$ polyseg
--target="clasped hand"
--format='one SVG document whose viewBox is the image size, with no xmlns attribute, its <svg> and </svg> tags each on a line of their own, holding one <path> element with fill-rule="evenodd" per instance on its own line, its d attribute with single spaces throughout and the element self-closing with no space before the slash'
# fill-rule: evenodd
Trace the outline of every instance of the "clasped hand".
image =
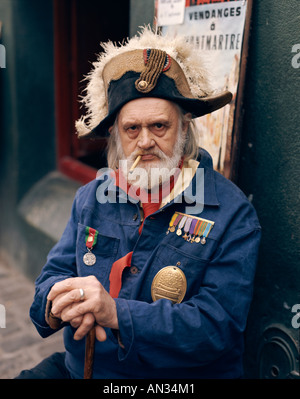
<svg viewBox="0 0 300 399">
<path fill-rule="evenodd" d="M 55 284 L 51 289 L 47 297 L 48 300 L 52 301 L 51 313 L 55 316 L 66 322 L 70 322 L 73 327 L 78 329 L 74 335 L 74 340 L 81 340 L 95 325 L 96 338 L 100 341 L 106 341 L 106 333 L 103 327 L 117 329 L 119 328 L 115 301 L 105 289 L 95 276 L 90 276 L 86 277 L 81 277 L 69 278 Z M 84 298 L 82 299 L 80 289 L 84 290 Z"/>
</svg>

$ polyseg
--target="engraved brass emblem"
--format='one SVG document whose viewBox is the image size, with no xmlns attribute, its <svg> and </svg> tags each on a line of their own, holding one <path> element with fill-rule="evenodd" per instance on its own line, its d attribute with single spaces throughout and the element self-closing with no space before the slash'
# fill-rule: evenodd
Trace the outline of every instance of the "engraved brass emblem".
<svg viewBox="0 0 300 399">
<path fill-rule="evenodd" d="M 187 288 L 187 283 L 185 275 L 181 269 L 175 266 L 167 266 L 160 270 L 155 276 L 152 283 L 151 288 L 151 294 L 153 301 L 163 298 L 171 300 L 174 303 L 178 303 L 182 302 L 186 292 Z"/>
</svg>

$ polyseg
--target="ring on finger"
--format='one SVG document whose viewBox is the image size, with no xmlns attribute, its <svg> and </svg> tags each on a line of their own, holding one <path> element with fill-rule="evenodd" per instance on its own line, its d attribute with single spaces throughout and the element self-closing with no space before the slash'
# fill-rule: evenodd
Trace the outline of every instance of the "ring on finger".
<svg viewBox="0 0 300 399">
<path fill-rule="evenodd" d="M 84 300 L 85 296 L 85 291 L 81 288 L 79 288 L 80 294 L 80 301 Z"/>
</svg>

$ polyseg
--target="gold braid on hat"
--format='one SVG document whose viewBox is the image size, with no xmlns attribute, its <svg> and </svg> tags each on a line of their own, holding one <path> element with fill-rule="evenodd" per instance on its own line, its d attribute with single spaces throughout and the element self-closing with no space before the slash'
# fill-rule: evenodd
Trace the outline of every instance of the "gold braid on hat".
<svg viewBox="0 0 300 399">
<path fill-rule="evenodd" d="M 166 52 L 158 49 L 150 49 L 150 55 L 146 63 L 145 69 L 141 73 L 139 78 L 135 81 L 135 86 L 137 90 L 143 93 L 149 93 L 155 86 L 159 77 L 163 70 L 165 65 L 166 56 L 167 56 Z"/>
</svg>

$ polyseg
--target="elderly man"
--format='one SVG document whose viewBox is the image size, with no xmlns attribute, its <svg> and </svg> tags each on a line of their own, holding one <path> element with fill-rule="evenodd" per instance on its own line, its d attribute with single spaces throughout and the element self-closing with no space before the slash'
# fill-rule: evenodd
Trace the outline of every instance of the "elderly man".
<svg viewBox="0 0 300 399">
<path fill-rule="evenodd" d="M 210 95 L 206 73 L 198 54 L 180 38 L 161 37 L 147 29 L 120 47 L 107 43 L 90 76 L 84 101 L 89 113 L 75 124 L 80 137 L 108 137 L 108 169 L 99 173 L 98 178 L 78 190 L 69 222 L 59 242 L 50 252 L 45 266 L 36 282 L 36 294 L 30 311 L 32 320 L 43 338 L 64 327 L 65 353 L 55 354 L 33 369 L 22 372 L 19 378 L 149 378 L 238 378 L 242 376 L 243 335 L 251 300 L 260 233 L 260 228 L 254 208 L 235 185 L 213 170 L 211 156 L 204 150 L 198 148 L 192 119 L 214 111 L 230 102 L 231 94 L 227 92 Z"/>
</svg>

